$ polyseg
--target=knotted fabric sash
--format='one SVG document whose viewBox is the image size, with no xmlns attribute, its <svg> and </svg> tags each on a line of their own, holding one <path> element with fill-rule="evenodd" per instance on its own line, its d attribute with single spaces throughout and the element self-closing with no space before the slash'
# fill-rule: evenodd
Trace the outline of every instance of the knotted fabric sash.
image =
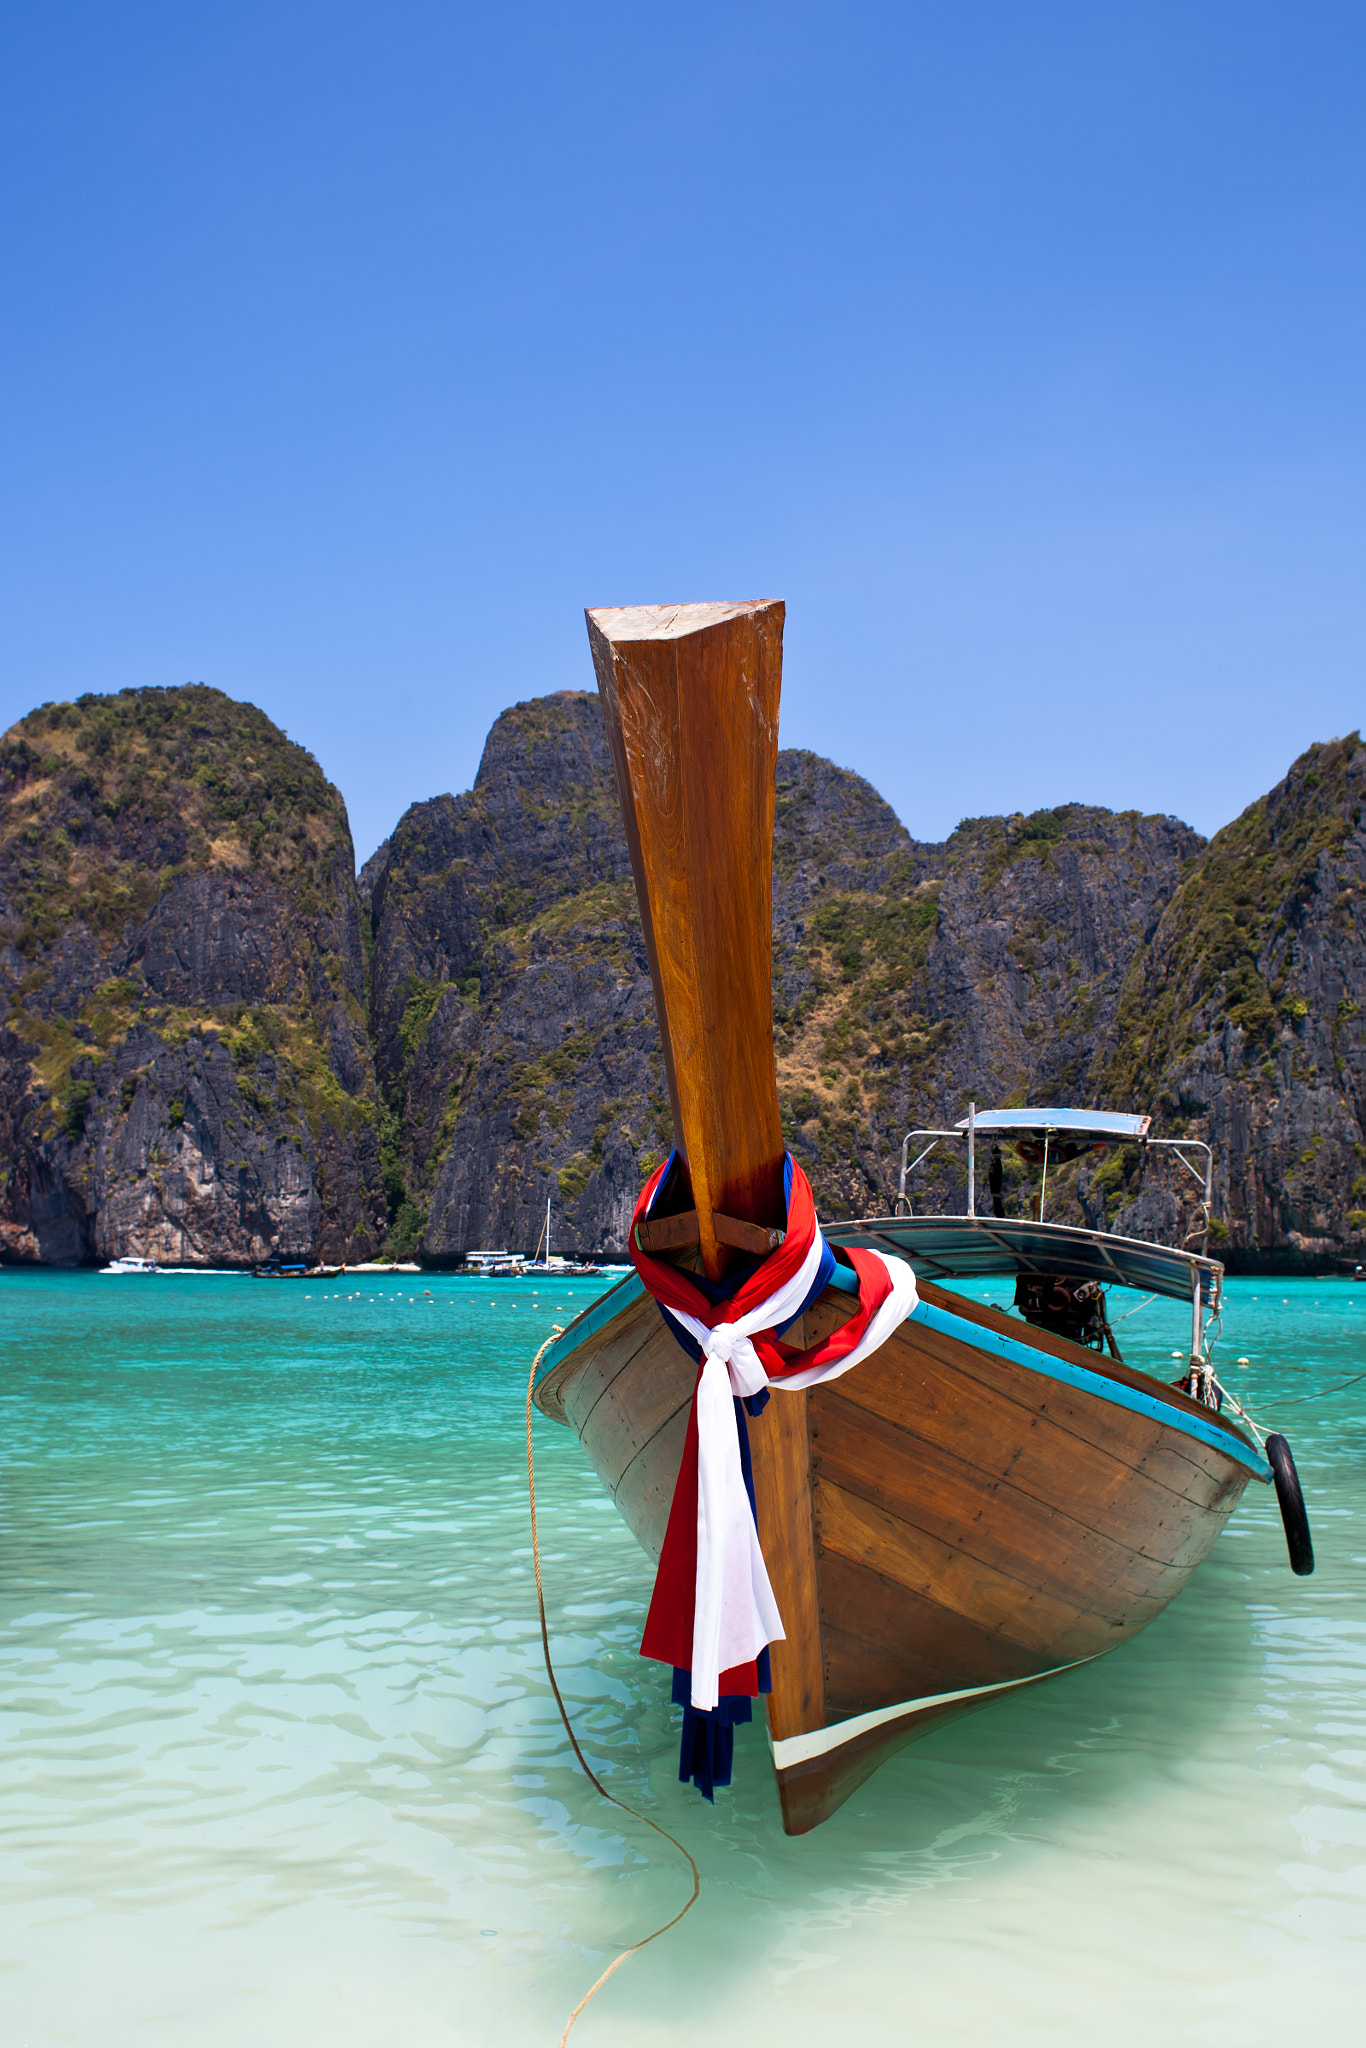
<svg viewBox="0 0 1366 2048">
<path fill-rule="evenodd" d="M 714 1301 L 693 1276 L 639 1249 L 635 1227 L 649 1212 L 674 1162 L 671 1155 L 650 1179 L 636 1204 L 629 1241 L 635 1269 L 685 1347 L 702 1355 L 693 1406 L 641 1653 L 691 1671 L 691 1704 L 700 1711 L 715 1709 L 721 1693 L 758 1695 L 756 1661 L 767 1644 L 784 1638 L 783 1628 L 763 1558 L 742 1471 L 734 1401 L 775 1389 L 794 1391 L 837 1377 L 876 1351 L 914 1308 L 917 1298 L 914 1275 L 905 1261 L 874 1251 L 842 1250 L 857 1282 L 859 1312 L 828 1338 L 804 1351 L 780 1342 L 779 1334 L 823 1290 L 835 1261 L 818 1227 L 810 1182 L 789 1155 L 786 1239 L 726 1300 Z"/>
</svg>

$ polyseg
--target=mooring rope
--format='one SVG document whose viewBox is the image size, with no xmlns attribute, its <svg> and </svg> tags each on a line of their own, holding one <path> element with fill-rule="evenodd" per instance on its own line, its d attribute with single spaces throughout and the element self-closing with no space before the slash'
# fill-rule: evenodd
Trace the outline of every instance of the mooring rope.
<svg viewBox="0 0 1366 2048">
<path fill-rule="evenodd" d="M 682 1908 L 667 1921 L 618 1955 L 573 2008 L 557 2045 L 564 2048 L 576 2020 L 604 1983 L 628 1958 L 675 1926 L 692 1908 L 700 1894 L 700 1872 L 690 1853 L 668 1830 L 604 1787 L 585 1757 L 571 1723 L 553 1668 L 548 1635 L 539 1548 L 533 1451 L 532 1398 L 536 1372 L 544 1355 L 562 1332 L 557 1326 L 534 1357 L 528 1379 L 526 1401 L 526 1448 L 534 1571 L 545 1667 L 563 1725 L 581 1769 L 598 1794 L 663 1837 L 684 1857 L 692 1876 L 692 1893 Z"/>
<path fill-rule="evenodd" d="M 1222 1402 L 1226 1402 L 1247 1425 L 1256 1440 L 1258 1448 L 1265 1454 L 1266 1437 L 1270 1432 L 1263 1428 L 1237 1396 L 1219 1380 L 1212 1367 L 1207 1367 L 1209 1384 L 1216 1390 Z"/>
<path fill-rule="evenodd" d="M 1351 1387 L 1366 1379 L 1366 1372 L 1356 1375 L 1332 1387 L 1321 1390 L 1310 1396 L 1292 1397 L 1277 1401 L 1277 1406 L 1298 1405 L 1327 1398 Z"/>
<path fill-rule="evenodd" d="M 1112 1320 L 1116 1323 L 1129 1317 L 1159 1298 L 1156 1294 L 1150 1294 L 1134 1306 L 1123 1312 Z"/>
<path fill-rule="evenodd" d="M 1247 1423 L 1263 1452 L 1268 1431 L 1261 1426 L 1244 1403 L 1218 1379 L 1211 1369 L 1210 1374 L 1211 1383 L 1239 1417 Z M 1279 1398 L 1275 1404 L 1278 1408 L 1288 1405 L 1301 1405 L 1322 1400 L 1346 1390 L 1366 1379 L 1366 1371 L 1310 1396 Z"/>
</svg>

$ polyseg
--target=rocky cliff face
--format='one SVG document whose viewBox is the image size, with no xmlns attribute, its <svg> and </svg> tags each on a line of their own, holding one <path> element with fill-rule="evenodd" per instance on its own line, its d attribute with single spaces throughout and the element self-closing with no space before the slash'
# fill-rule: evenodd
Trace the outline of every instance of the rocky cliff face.
<svg viewBox="0 0 1366 2048">
<path fill-rule="evenodd" d="M 424 1256 L 450 1260 L 476 1245 L 531 1249 L 552 1196 L 557 1249 L 620 1251 L 636 1190 L 672 1140 L 648 975 L 597 697 L 572 694 L 517 707 L 494 726 L 473 793 L 413 807 L 366 876 L 375 931 L 372 1004 L 379 1070 L 403 1134 L 404 1217 Z M 900 1139 L 908 1125 L 960 1114 L 973 1093 L 982 1103 L 1082 1092 L 1098 1047 L 1112 1045 L 1123 977 L 1202 841 L 1179 822 L 1072 807 L 1031 817 L 969 821 L 943 846 L 914 842 L 870 785 L 810 753 L 780 755 L 775 853 L 774 965 L 780 1088 L 788 1137 L 829 1217 L 889 1206 Z M 924 1186 L 948 1201 L 954 1181 L 932 1170 Z"/>
<path fill-rule="evenodd" d="M 868 787 L 802 754 L 784 757 L 775 868 L 775 966 L 780 1080 L 790 1144 L 818 1188 L 823 1213 L 833 1217 L 889 1209 L 896 1187 L 895 1164 L 903 1135 L 914 1126 L 944 1127 L 978 1105 L 1093 1100 L 1090 1075 L 1099 1052 L 1114 1045 L 1124 974 L 1203 842 L 1177 820 L 1070 805 L 1032 815 L 968 820 L 941 846 L 910 842 Z M 940 1148 L 913 1184 L 918 1204 L 962 1210 L 966 1193 L 960 1165 Z M 1066 1179 L 1056 1185 L 1052 1215 L 1077 1215 L 1075 1195 Z M 1012 1206 L 1027 1199 L 1017 1173 L 1006 1164 Z M 843 815 L 867 819 L 867 830 L 851 832 Z"/>
<path fill-rule="evenodd" d="M 365 1025 L 360 915 L 345 808 L 314 762 L 255 709 L 200 686 L 84 698 L 34 711 L 0 743 L 0 1258 L 70 1262 L 129 1253 L 197 1264 L 246 1264 L 276 1254 L 362 1257 L 378 1245 L 383 1219 L 379 1153 L 379 1102 Z"/>
<path fill-rule="evenodd" d="M 533 1247 L 553 1199 L 555 1250 L 565 1253 L 623 1241 L 642 1157 L 657 1157 L 668 1138 L 668 1114 L 649 979 L 597 696 L 568 692 L 512 708 L 492 728 L 472 792 L 412 806 L 366 873 L 374 936 L 371 1007 L 378 1070 L 401 1133 L 401 1193 L 394 1241 L 442 1261 L 479 1246 Z"/>
<path fill-rule="evenodd" d="M 672 1137 L 646 961 L 597 696 L 570 692 L 513 707 L 492 728 L 473 791 L 413 806 L 354 883 L 345 810 L 313 762 L 255 711 L 205 689 L 124 693 L 34 712 L 0 744 L 0 1257 L 78 1261 L 126 1251 L 217 1264 L 306 1251 L 356 1259 L 382 1247 L 451 1263 L 474 1247 L 533 1248 L 551 1198 L 557 1252 L 621 1251 L 637 1189 Z M 807 752 L 778 757 L 773 954 L 779 1085 L 787 1138 L 830 1218 L 891 1207 L 902 1135 L 985 1105 L 1066 1100 L 1155 1111 L 1161 1132 L 1207 1137 L 1218 1153 L 1212 1245 L 1237 1266 L 1366 1256 L 1366 1133 L 1362 1119 L 1366 753 L 1355 738 L 1310 750 L 1278 788 L 1207 845 L 1177 820 L 1070 805 L 1025 816 L 969 819 L 942 845 L 914 841 L 868 783 Z M 1143 1169 L 1135 1151 L 1050 1172 L 1048 1213 L 1176 1242 L 1204 1222 L 1173 1167 Z M 940 1149 L 913 1183 L 917 1206 L 962 1208 L 962 1160 Z M 1007 1212 L 1025 1210 L 1035 1190 L 1006 1154 Z"/>
<path fill-rule="evenodd" d="M 1216 1156 L 1213 1251 L 1242 1270 L 1366 1258 L 1366 1057 L 1361 1010 L 1366 994 L 1366 752 L 1356 735 L 1307 750 L 1278 786 L 1217 835 L 1186 876 L 1128 974 L 1119 1011 L 1120 1039 L 1101 1076 L 1112 1091 L 1157 1108 L 1167 1128 L 1206 1139 Z M 1139 1188 L 1132 1164 L 1124 1182 L 1107 1192 L 1119 1228 L 1156 1236 L 1192 1229 L 1199 1218 L 1182 1182 Z"/>
</svg>

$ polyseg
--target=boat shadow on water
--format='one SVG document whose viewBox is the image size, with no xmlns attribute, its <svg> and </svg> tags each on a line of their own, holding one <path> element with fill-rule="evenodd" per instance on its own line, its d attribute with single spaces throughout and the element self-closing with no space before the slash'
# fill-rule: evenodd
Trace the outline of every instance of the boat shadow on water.
<svg viewBox="0 0 1366 2048">
<path fill-rule="evenodd" d="M 985 1835 L 1011 1833 L 1021 1785 L 1044 1787 L 1054 1826 L 1085 1818 L 1103 1824 L 1105 1808 L 1151 1791 L 1154 1779 L 1226 1762 L 1233 1740 L 1243 1749 L 1247 1716 L 1262 1710 L 1265 1692 L 1264 1594 L 1284 1578 L 1280 1524 L 1257 1503 L 1236 1513 L 1225 1539 L 1187 1591 L 1146 1629 L 1102 1659 L 969 1711 L 905 1746 L 864 1782 L 814 1838 L 784 1833 L 762 1725 L 756 1722 L 737 1735 L 737 1777 L 725 1803 L 670 1818 L 695 1855 L 761 1845 L 764 1859 L 801 1872 L 817 1857 L 823 1881 L 852 1881 L 870 1853 L 913 1865 L 950 1847 L 944 1832 L 971 1825 Z M 613 1789 L 656 1814 L 677 1804 L 677 1730 L 667 1684 L 635 1654 L 638 1626 L 632 1572 L 603 1603 L 601 1577 L 586 1564 L 567 1575 L 561 1561 L 551 1595 L 579 1642 L 596 1609 L 605 1640 L 590 1659 L 564 1657 L 574 1676 L 568 1699 L 577 1726 L 593 1731 L 593 1756 Z M 622 1842 L 638 1848 L 633 1829 L 625 1823 Z M 559 1762 L 573 1770 L 567 1745 Z"/>
<path fill-rule="evenodd" d="M 610 1790 L 667 1824 L 698 1863 L 711 1912 L 692 1938 L 652 1949 L 647 1970 L 614 1978 L 614 2018 L 623 2038 L 655 2039 L 661 2010 L 689 2032 L 706 2027 L 727 2043 L 747 2038 L 741 2014 L 759 1994 L 857 2003 L 864 2039 L 889 2043 L 905 2035 L 907 2004 L 945 1996 L 950 1943 L 978 1976 L 956 1985 L 955 1998 L 983 2003 L 980 2035 L 956 2012 L 914 2036 L 927 2040 L 1042 2040 L 999 2005 L 1023 1972 L 1070 1972 L 1078 1942 L 1104 1940 L 1085 1968 L 1135 2003 L 1106 2025 L 1124 2043 L 1140 2038 L 1143 2001 L 1164 2017 L 1173 1986 L 1137 1973 L 1130 1938 L 1176 1938 L 1201 1951 L 1204 1970 L 1236 1973 L 1247 1911 L 1222 1926 L 1219 1882 L 1211 1895 L 1209 1859 L 1236 1858 L 1260 1782 L 1249 1762 L 1249 1726 L 1265 1737 L 1266 1654 L 1256 1596 L 1284 1579 L 1279 1528 L 1245 1512 L 1187 1594 L 1113 1655 L 937 1729 L 889 1759 L 816 1834 L 788 1835 L 758 1723 L 738 1732 L 735 1787 L 714 1809 L 679 1804 L 669 1687 L 635 1663 L 627 1558 L 601 1629 L 612 1645 L 583 1656 L 600 1584 L 587 1564 L 557 1571 L 554 1604 L 573 1613 L 563 1663 L 572 1674 L 571 1711 Z M 585 1894 L 579 1969 L 594 1969 L 685 1896 L 686 1878 L 629 1819 L 605 1816 L 562 1745 L 547 1790 L 567 1801 L 565 1847 L 591 1871 L 620 1870 L 626 1885 L 593 1884 Z M 806 2004 L 769 2010 L 767 2039 L 795 2024 L 800 2039 L 817 2038 Z M 1036 1953 L 1022 1957 L 1016 1945 L 1022 1924 Z M 1275 1885 L 1262 1909 L 1282 1903 Z"/>
</svg>

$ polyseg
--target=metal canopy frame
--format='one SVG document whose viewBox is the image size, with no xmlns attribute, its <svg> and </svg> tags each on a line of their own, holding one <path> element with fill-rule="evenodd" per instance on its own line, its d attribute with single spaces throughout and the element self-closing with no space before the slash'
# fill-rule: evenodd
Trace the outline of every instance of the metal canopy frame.
<svg viewBox="0 0 1366 2048">
<path fill-rule="evenodd" d="M 1077 1137 L 1094 1141 L 1139 1142 L 1149 1136 L 1152 1120 L 1151 1115 L 1054 1107 L 1042 1108 L 1024 1107 L 979 1112 L 974 1105 L 968 1116 L 960 1119 L 956 1128 L 964 1133 L 972 1120 L 978 1129 L 1002 1134 L 1014 1131 Z"/>
<path fill-rule="evenodd" d="M 1138 1289 L 1218 1313 L 1224 1269 L 1220 1263 L 1199 1254 L 1075 1226 L 971 1215 L 955 1216 L 866 1218 L 850 1223 L 821 1226 L 831 1246 L 862 1246 L 889 1251 L 906 1260 L 920 1276 L 933 1280 L 983 1279 L 1041 1273 Z"/>
<path fill-rule="evenodd" d="M 1040 1222 L 1044 1212 L 1050 1138 L 1082 1140 L 1094 1145 L 1137 1144 L 1141 1150 L 1169 1149 L 1201 1187 L 1208 1236 L 1208 1213 L 1212 1195 L 1213 1154 L 1207 1142 L 1191 1138 L 1159 1138 L 1148 1136 L 1152 1118 L 1118 1113 L 1051 1109 L 1021 1109 L 978 1113 L 975 1104 L 970 1104 L 968 1116 L 951 1129 L 924 1128 L 907 1132 L 901 1148 L 897 1205 L 908 1204 L 907 1177 L 945 1139 L 966 1141 L 968 1178 L 968 1217 L 976 1216 L 975 1162 L 976 1136 L 979 1129 L 1008 1139 L 1010 1134 L 1043 1136 L 1044 1151 L 1040 1187 Z M 922 1138 L 931 1140 L 913 1160 L 907 1160 L 911 1143 Z M 1186 1152 L 1204 1153 L 1203 1174 Z"/>
</svg>

